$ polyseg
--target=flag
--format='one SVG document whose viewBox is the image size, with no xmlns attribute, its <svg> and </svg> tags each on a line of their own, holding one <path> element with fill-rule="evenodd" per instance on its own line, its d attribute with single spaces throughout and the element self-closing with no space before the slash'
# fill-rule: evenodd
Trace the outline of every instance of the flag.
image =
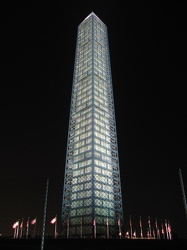
<svg viewBox="0 0 187 250">
<path fill-rule="evenodd" d="M 36 218 L 32 220 L 31 223 L 33 226 L 36 222 Z"/>
<path fill-rule="evenodd" d="M 55 217 L 51 220 L 51 224 L 54 224 L 56 221 L 56 217 Z"/>
<path fill-rule="evenodd" d="M 19 224 L 19 221 L 18 221 L 14 223 L 12 227 L 13 228 L 15 229 Z"/>
</svg>

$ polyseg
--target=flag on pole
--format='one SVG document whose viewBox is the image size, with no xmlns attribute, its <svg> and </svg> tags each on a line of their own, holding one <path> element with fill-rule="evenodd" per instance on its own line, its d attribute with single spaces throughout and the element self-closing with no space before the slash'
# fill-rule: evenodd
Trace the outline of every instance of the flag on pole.
<svg viewBox="0 0 187 250">
<path fill-rule="evenodd" d="M 136 231 L 133 232 L 133 237 L 136 238 Z"/>
<path fill-rule="evenodd" d="M 142 239 L 143 237 L 142 226 L 142 222 L 141 217 L 140 215 L 140 233 Z"/>
<path fill-rule="evenodd" d="M 155 221 L 156 233 L 157 238 L 160 238 L 160 233 L 157 221 L 157 218 L 155 218 Z"/>
<path fill-rule="evenodd" d="M 163 222 L 161 222 L 161 232 L 164 239 L 165 239 L 165 235 Z"/>
<path fill-rule="evenodd" d="M 119 217 L 118 222 L 119 232 L 119 236 L 121 239 L 121 222 Z"/>
<path fill-rule="evenodd" d="M 28 217 L 27 223 L 26 226 L 27 230 L 26 231 L 26 238 L 28 238 L 29 234 L 29 222 L 30 218 Z"/>
<path fill-rule="evenodd" d="M 14 229 L 18 226 L 19 226 L 19 221 L 15 222 L 12 226 L 13 230 Z"/>
<path fill-rule="evenodd" d="M 35 238 L 36 234 L 36 219 L 38 218 L 36 218 L 31 221 L 31 225 L 34 225 L 33 237 Z"/>
<path fill-rule="evenodd" d="M 127 231 L 125 235 L 126 238 L 129 238 L 129 231 Z"/>
<path fill-rule="evenodd" d="M 172 237 L 171 234 L 171 226 L 169 220 L 168 222 L 168 229 L 169 237 L 170 241 Z"/>
<path fill-rule="evenodd" d="M 14 223 L 12 227 L 13 227 L 14 231 L 14 238 L 18 238 L 19 232 L 19 219 L 18 221 Z"/>
<path fill-rule="evenodd" d="M 148 220 L 149 230 L 149 237 L 151 237 L 151 229 L 150 216 L 148 216 Z"/>
<path fill-rule="evenodd" d="M 21 229 L 20 234 L 20 238 L 22 238 L 23 234 L 23 224 L 24 218 L 22 218 L 22 221 L 20 225 L 20 231 Z"/>
<path fill-rule="evenodd" d="M 167 239 L 170 239 L 170 234 L 168 228 L 168 222 L 165 218 L 165 226 Z"/>
<path fill-rule="evenodd" d="M 56 217 L 55 217 L 51 220 L 51 224 L 54 224 L 56 221 Z"/>
<path fill-rule="evenodd" d="M 36 218 L 32 220 L 31 223 L 32 225 L 36 224 Z"/>
</svg>

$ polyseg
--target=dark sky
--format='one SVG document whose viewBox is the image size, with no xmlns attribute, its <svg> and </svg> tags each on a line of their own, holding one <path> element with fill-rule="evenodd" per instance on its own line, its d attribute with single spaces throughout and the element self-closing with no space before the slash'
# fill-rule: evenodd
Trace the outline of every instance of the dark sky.
<svg viewBox="0 0 187 250">
<path fill-rule="evenodd" d="M 21 1 L 8 2 L 1 7 L 1 62 L 0 87 L 1 99 L 0 160 L 0 178 L 1 186 L 0 201 L 3 208 L 3 220 L 0 214 L 0 232 L 9 232 L 3 228 L 18 218 L 37 215 L 42 220 L 43 199 L 45 191 L 45 184 L 47 175 L 53 180 L 50 185 L 51 199 L 53 209 L 48 213 L 52 216 L 58 212 L 60 217 L 61 197 L 62 193 L 71 92 L 76 41 L 77 27 L 83 19 L 93 11 L 108 27 L 110 53 L 113 85 L 121 176 L 125 221 L 127 229 L 129 214 L 134 215 L 134 221 L 138 222 L 138 218 L 141 214 L 146 223 L 147 216 L 170 219 L 176 232 L 181 236 L 187 235 L 187 228 L 178 175 L 178 168 L 182 170 L 185 189 L 187 190 L 187 113 L 186 60 L 187 56 L 186 19 L 186 5 L 178 2 L 162 3 L 150 1 L 142 3 L 138 1 L 119 1 L 66 1 L 45 1 L 45 3 Z M 33 208 L 40 199 L 40 208 Z M 23 202 L 32 204 L 23 206 Z M 38 192 L 38 198 L 34 195 Z M 21 197 L 18 203 L 18 196 Z"/>
</svg>

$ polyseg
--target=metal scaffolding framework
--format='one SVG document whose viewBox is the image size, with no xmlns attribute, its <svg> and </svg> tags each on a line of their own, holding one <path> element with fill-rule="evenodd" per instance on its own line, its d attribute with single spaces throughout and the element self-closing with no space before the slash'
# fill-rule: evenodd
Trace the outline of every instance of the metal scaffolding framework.
<svg viewBox="0 0 187 250">
<path fill-rule="evenodd" d="M 67 146 L 62 208 L 62 237 L 118 237 L 121 232 L 121 226 L 123 223 L 123 213 L 118 150 L 113 94 L 107 28 L 106 26 L 93 12 L 78 26 L 76 50 L 70 112 Z"/>
</svg>

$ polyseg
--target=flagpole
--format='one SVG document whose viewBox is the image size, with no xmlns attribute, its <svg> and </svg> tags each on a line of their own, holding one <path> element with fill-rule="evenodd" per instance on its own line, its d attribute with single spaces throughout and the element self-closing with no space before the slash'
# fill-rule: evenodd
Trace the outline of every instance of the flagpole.
<svg viewBox="0 0 187 250">
<path fill-rule="evenodd" d="M 133 236 L 136 240 L 136 229 L 133 234 Z"/>
<path fill-rule="evenodd" d="M 26 237 L 28 240 L 29 228 L 29 218 L 28 216 L 27 225 Z"/>
<path fill-rule="evenodd" d="M 14 232 L 14 238 L 18 238 L 19 224 L 19 220 L 17 221 L 13 224 Z"/>
<path fill-rule="evenodd" d="M 160 235 L 158 226 L 157 222 L 157 218 L 155 218 L 155 222 L 156 232 L 156 237 L 160 239 Z"/>
<path fill-rule="evenodd" d="M 33 236 L 35 239 L 36 235 L 36 229 L 37 217 L 35 218 L 36 222 L 35 220 L 34 230 L 34 234 Z"/>
<path fill-rule="evenodd" d="M 120 240 L 121 238 L 121 228 L 120 217 L 118 220 L 119 235 Z"/>
<path fill-rule="evenodd" d="M 20 237 L 19 236 L 19 232 L 20 220 L 18 220 L 18 225 L 17 227 L 16 238 Z"/>
<path fill-rule="evenodd" d="M 141 238 L 143 238 L 142 223 L 141 219 L 141 215 L 140 218 L 140 230 Z"/>
<path fill-rule="evenodd" d="M 43 250 L 44 244 L 45 230 L 46 219 L 47 207 L 48 193 L 49 182 L 49 178 L 47 178 L 46 190 L 45 199 L 44 209 L 43 222 L 42 236 L 41 243 L 41 250 Z"/>
<path fill-rule="evenodd" d="M 163 239 L 165 239 L 165 236 L 163 223 L 161 220 L 161 225 L 162 231 L 161 229 L 162 233 Z"/>
<path fill-rule="evenodd" d="M 21 227 L 20 238 L 22 238 L 23 234 L 23 224 L 24 218 L 22 218 L 21 226 L 19 227 Z"/>
<path fill-rule="evenodd" d="M 131 240 L 133 235 L 132 232 L 132 227 L 131 214 L 130 216 L 130 234 Z"/>
<path fill-rule="evenodd" d="M 14 238 L 16 238 L 16 230 L 17 230 L 15 226 L 14 231 Z"/>
<path fill-rule="evenodd" d="M 55 228 L 54 238 L 58 237 L 57 236 L 57 215 L 56 215 Z"/>
<path fill-rule="evenodd" d="M 168 225 L 169 237 L 170 241 L 172 239 L 171 232 L 171 226 L 169 221 L 168 220 Z"/>
<path fill-rule="evenodd" d="M 165 220 L 165 224 L 166 230 L 167 239 L 169 240 L 170 236 L 169 235 L 168 226 L 168 222 L 169 221 Z"/>
<path fill-rule="evenodd" d="M 160 231 L 158 226 L 157 229 L 157 238 L 160 239 Z"/>
<path fill-rule="evenodd" d="M 149 230 L 149 236 L 151 239 L 151 229 L 150 216 L 148 218 Z"/>
</svg>

